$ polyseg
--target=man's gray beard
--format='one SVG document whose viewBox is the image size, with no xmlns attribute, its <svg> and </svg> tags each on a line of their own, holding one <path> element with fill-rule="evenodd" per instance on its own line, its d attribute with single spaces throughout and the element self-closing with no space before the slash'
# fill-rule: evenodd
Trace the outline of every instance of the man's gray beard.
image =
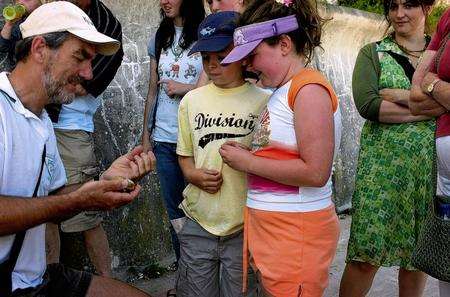
<svg viewBox="0 0 450 297">
<path fill-rule="evenodd" d="M 50 103 L 63 104 L 69 104 L 75 99 L 75 94 L 66 92 L 63 88 L 65 84 L 57 81 L 53 78 L 50 72 L 50 67 L 46 67 L 43 78 L 43 85 L 47 93 L 48 98 Z"/>
</svg>

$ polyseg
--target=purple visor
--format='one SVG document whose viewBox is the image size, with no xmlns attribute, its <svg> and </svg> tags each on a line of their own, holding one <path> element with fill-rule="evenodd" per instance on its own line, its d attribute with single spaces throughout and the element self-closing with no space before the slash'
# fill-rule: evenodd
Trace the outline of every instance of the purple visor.
<svg viewBox="0 0 450 297">
<path fill-rule="evenodd" d="M 291 15 L 289 16 L 280 18 L 236 28 L 233 35 L 234 49 L 228 54 L 226 58 L 222 60 L 221 64 L 229 64 L 241 60 L 250 54 L 264 39 L 290 32 L 299 28 L 299 26 L 295 15 Z"/>
</svg>

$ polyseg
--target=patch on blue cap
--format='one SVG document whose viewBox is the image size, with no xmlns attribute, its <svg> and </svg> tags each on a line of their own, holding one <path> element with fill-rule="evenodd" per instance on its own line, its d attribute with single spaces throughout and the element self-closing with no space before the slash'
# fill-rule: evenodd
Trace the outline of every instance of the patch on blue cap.
<svg viewBox="0 0 450 297">
<path fill-rule="evenodd" d="M 215 32 L 216 28 L 212 28 L 208 26 L 209 27 L 203 28 L 200 32 L 200 34 L 203 36 L 201 37 L 205 37 L 209 36 Z"/>
</svg>

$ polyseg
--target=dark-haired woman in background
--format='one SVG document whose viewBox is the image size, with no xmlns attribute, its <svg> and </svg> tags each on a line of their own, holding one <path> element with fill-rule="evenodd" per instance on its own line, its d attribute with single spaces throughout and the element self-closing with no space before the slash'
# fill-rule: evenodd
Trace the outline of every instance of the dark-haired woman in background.
<svg viewBox="0 0 450 297">
<path fill-rule="evenodd" d="M 413 116 L 408 108 L 412 74 L 429 41 L 429 37 L 425 36 L 425 21 L 435 0 L 384 0 L 385 17 L 394 31 L 378 43 L 367 45 L 361 49 L 357 59 L 353 75 L 353 92 L 355 103 L 361 116 L 367 119 L 361 133 L 360 148 L 353 205 L 354 211 L 348 248 L 347 263 L 341 283 L 340 297 L 365 296 L 370 289 L 374 277 L 379 267 L 399 266 L 399 296 L 422 296 L 426 281 L 426 275 L 413 267 L 411 263 L 411 255 L 427 212 L 429 202 L 435 191 L 430 174 L 433 164 L 433 149 L 435 121 L 424 115 Z"/>
<path fill-rule="evenodd" d="M 182 194 L 185 187 L 185 182 L 177 160 L 176 150 L 178 123 L 178 107 L 182 96 L 194 88 L 202 71 L 202 60 L 199 53 L 188 56 L 190 49 L 197 38 L 197 28 L 205 16 L 203 0 L 160 0 L 162 20 L 155 35 L 150 40 L 148 50 L 150 58 L 150 76 L 149 89 L 144 114 L 143 143 L 146 150 L 151 149 L 150 140 L 151 134 L 154 142 L 153 150 L 157 160 L 157 168 L 161 189 L 171 226 L 172 243 L 178 261 L 179 256 L 179 245 L 176 233 L 179 223 L 185 216 L 182 210 L 177 207 L 183 199 Z"/>
</svg>

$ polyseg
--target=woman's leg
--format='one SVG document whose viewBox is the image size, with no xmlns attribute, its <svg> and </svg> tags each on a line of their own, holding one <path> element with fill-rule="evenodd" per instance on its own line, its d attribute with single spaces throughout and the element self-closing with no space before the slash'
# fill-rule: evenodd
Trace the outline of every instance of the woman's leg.
<svg viewBox="0 0 450 297">
<path fill-rule="evenodd" d="M 399 283 L 399 297 L 421 297 L 423 294 L 427 278 L 426 274 L 420 271 L 413 271 L 407 270 L 403 268 L 400 268 L 399 273 L 398 279 Z"/>
<path fill-rule="evenodd" d="M 339 296 L 342 297 L 361 297 L 366 296 L 370 289 L 375 275 L 378 269 L 379 268 L 368 263 L 352 261 L 352 262 L 347 263 L 341 280 Z"/>
</svg>

